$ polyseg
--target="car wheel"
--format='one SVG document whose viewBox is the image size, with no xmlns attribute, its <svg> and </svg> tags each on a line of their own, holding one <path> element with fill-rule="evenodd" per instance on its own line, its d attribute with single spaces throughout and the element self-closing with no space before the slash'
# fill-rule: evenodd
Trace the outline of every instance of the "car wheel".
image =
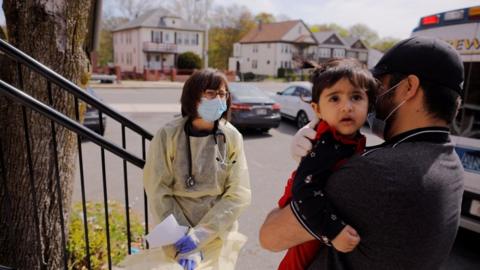
<svg viewBox="0 0 480 270">
<path fill-rule="evenodd" d="M 304 111 L 300 111 L 297 116 L 296 121 L 297 126 L 299 129 L 305 126 L 309 121 L 308 117 Z"/>
</svg>

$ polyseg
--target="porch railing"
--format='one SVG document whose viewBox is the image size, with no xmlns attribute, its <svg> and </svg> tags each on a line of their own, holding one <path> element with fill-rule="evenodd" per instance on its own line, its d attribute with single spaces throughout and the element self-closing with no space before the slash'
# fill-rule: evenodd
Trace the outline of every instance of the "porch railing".
<svg viewBox="0 0 480 270">
<path fill-rule="evenodd" d="M 90 258 L 90 250 L 88 226 L 87 227 L 88 216 L 86 204 L 84 164 L 82 146 L 82 139 L 86 139 L 99 146 L 101 150 L 101 163 L 103 191 L 103 201 L 105 213 L 105 232 L 107 241 L 108 261 L 108 269 L 112 269 L 111 246 L 109 218 L 107 181 L 106 176 L 105 149 L 123 161 L 123 166 L 126 226 L 127 244 L 128 254 L 132 253 L 131 225 L 130 213 L 129 184 L 127 170 L 127 162 L 141 169 L 144 165 L 146 154 L 146 143 L 154 137 L 147 131 L 129 119 L 123 116 L 96 98 L 90 95 L 76 85 L 21 51 L 0 39 L 0 51 L 14 62 L 19 75 L 17 84 L 17 88 L 0 79 L 0 95 L 6 96 L 15 102 L 22 105 L 23 121 L 27 145 L 27 159 L 30 166 L 30 178 L 33 186 L 34 177 L 33 173 L 29 129 L 26 111 L 31 110 L 50 120 L 52 141 L 55 155 L 56 182 L 57 188 L 56 192 L 60 192 L 60 179 L 58 175 L 58 156 L 56 126 L 60 125 L 77 134 L 77 142 L 82 204 L 84 238 L 86 250 L 86 258 L 88 269 L 92 269 Z M 22 91 L 23 83 L 21 74 L 22 68 L 27 68 L 44 78 L 47 82 L 47 87 L 49 103 L 53 105 L 52 84 L 73 95 L 75 102 L 75 119 L 70 118 L 47 105 L 26 94 Z M 121 134 L 122 146 L 113 143 L 102 136 L 83 126 L 80 122 L 80 111 L 79 104 L 80 100 L 99 110 L 99 122 L 102 127 L 104 113 L 121 125 Z M 141 138 L 142 156 L 138 157 L 127 150 L 126 132 L 127 128 Z M 67 269 L 67 260 L 65 227 L 66 223 L 63 216 L 63 206 L 60 199 L 59 208 L 62 231 L 64 268 Z M 145 191 L 143 192 L 144 206 L 144 233 L 148 233 L 148 209 Z M 2 149 L 2 142 L 0 137 L 0 156 L 3 156 Z M 0 270 L 13 269 L 0 265 Z M 36 217 L 36 227 L 40 226 Z M 2 165 L 0 172 L 5 173 Z M 32 187 L 31 192 L 35 193 Z"/>
</svg>

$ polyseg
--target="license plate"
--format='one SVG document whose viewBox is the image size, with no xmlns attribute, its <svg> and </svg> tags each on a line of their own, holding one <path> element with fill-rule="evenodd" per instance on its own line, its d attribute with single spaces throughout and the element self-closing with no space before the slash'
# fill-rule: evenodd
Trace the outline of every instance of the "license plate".
<svg viewBox="0 0 480 270">
<path fill-rule="evenodd" d="M 480 217 L 480 201 L 474 200 L 472 200 L 470 208 L 470 214 L 475 216 Z"/>
<path fill-rule="evenodd" d="M 267 113 L 267 109 L 256 109 L 256 114 L 259 115 L 266 115 Z"/>
</svg>

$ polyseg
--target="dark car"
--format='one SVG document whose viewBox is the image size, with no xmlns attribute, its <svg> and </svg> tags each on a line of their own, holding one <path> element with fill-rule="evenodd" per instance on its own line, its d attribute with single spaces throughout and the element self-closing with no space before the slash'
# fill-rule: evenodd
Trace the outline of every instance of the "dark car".
<svg viewBox="0 0 480 270">
<path fill-rule="evenodd" d="M 104 134 L 105 129 L 106 125 L 106 118 L 105 114 L 102 114 L 102 128 L 100 125 L 99 110 L 87 104 L 87 108 L 85 114 L 83 124 L 86 127 L 103 136 Z M 101 100 L 92 88 L 88 87 L 86 91 L 89 94 L 100 100 Z"/>
<path fill-rule="evenodd" d="M 231 110 L 231 123 L 238 128 L 247 129 L 245 128 L 259 129 L 266 132 L 271 128 L 275 128 L 279 126 L 281 118 L 280 113 L 280 105 L 262 91 L 253 85 L 240 83 L 230 83 L 229 87 L 232 99 Z"/>
</svg>

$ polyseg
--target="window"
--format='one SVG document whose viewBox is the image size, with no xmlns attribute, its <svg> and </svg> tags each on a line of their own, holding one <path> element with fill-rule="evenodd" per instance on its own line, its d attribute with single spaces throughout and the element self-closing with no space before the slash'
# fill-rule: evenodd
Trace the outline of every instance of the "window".
<svg viewBox="0 0 480 270">
<path fill-rule="evenodd" d="M 195 45 L 199 45 L 199 34 L 197 33 L 195 34 L 196 40 L 195 41 Z"/>
<path fill-rule="evenodd" d="M 194 45 L 195 45 L 195 36 L 192 34 L 190 35 L 191 39 L 191 44 Z"/>
<path fill-rule="evenodd" d="M 257 61 L 258 60 L 252 60 L 252 67 L 253 69 L 257 69 L 258 68 Z"/>
<path fill-rule="evenodd" d="M 319 51 L 319 57 L 322 58 L 331 58 L 331 49 L 329 48 L 320 48 Z"/>
<path fill-rule="evenodd" d="M 295 92 L 296 87 L 292 86 L 294 87 L 290 87 L 283 91 L 282 94 L 282 95 L 286 95 L 289 96 L 293 95 L 294 90 Z"/>
<path fill-rule="evenodd" d="M 168 43 L 169 41 L 169 33 L 167 33 L 169 32 L 165 33 L 165 42 Z"/>
<path fill-rule="evenodd" d="M 267 45 L 268 50 L 269 49 L 271 48 L 271 44 L 269 42 Z"/>
<path fill-rule="evenodd" d="M 360 61 L 367 61 L 368 55 L 367 57 L 367 53 L 359 53 L 358 58 Z"/>
<path fill-rule="evenodd" d="M 270 60 L 268 60 L 266 62 L 268 66 L 270 64 Z"/>
<path fill-rule="evenodd" d="M 334 49 L 333 52 L 333 57 L 336 57 L 341 58 L 345 57 L 345 50 L 343 49 Z"/>
<path fill-rule="evenodd" d="M 182 33 L 177 33 L 177 44 L 182 44 L 182 40 L 183 36 L 182 38 Z"/>
<path fill-rule="evenodd" d="M 347 53 L 347 57 L 350 58 L 356 58 L 356 53 L 351 51 L 348 51 Z"/>
<path fill-rule="evenodd" d="M 311 91 L 307 89 L 302 87 L 302 92 L 301 92 L 303 97 L 307 98 L 311 98 L 312 97 L 312 93 Z"/>
<path fill-rule="evenodd" d="M 151 31 L 151 42 L 154 43 L 162 43 L 162 32 L 158 31 Z"/>
<path fill-rule="evenodd" d="M 300 98 L 301 94 L 302 96 L 304 91 L 302 87 L 296 87 L 296 88 L 292 95 L 295 96 L 299 96 Z"/>
<path fill-rule="evenodd" d="M 258 51 L 258 45 L 253 45 L 253 53 L 257 53 Z"/>
<path fill-rule="evenodd" d="M 184 33 L 183 37 L 184 35 L 184 44 L 188 45 L 189 43 L 189 36 L 188 38 L 189 33 Z"/>
</svg>

